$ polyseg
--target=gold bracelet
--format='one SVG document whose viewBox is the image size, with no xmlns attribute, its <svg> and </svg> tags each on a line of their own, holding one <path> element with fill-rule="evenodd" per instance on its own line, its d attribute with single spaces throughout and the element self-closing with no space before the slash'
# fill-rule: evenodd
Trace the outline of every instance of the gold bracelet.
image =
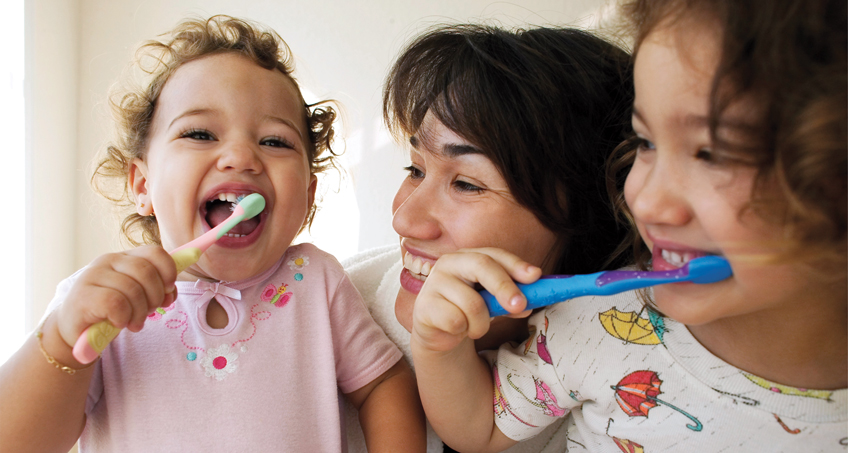
<svg viewBox="0 0 848 453">
<path fill-rule="evenodd" d="M 42 354 L 48 362 L 58 369 L 70 375 L 74 375 L 76 372 L 90 367 L 96 363 L 95 361 L 79 369 L 75 369 L 62 364 L 59 362 L 45 350 L 42 340 L 43 334 L 42 330 L 44 323 L 46 323 L 47 318 L 46 317 L 43 323 L 39 326 L 36 335 L 39 347 Z"/>
</svg>

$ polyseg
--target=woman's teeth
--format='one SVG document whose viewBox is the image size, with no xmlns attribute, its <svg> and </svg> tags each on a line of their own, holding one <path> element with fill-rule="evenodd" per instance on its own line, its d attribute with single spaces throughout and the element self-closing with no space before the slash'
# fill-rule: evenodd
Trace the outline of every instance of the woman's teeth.
<svg viewBox="0 0 848 453">
<path fill-rule="evenodd" d="M 413 277 L 424 282 L 431 271 L 432 266 L 430 262 L 422 260 L 420 257 L 413 257 L 410 253 L 406 252 L 403 259 L 403 267 L 408 270 Z"/>
</svg>

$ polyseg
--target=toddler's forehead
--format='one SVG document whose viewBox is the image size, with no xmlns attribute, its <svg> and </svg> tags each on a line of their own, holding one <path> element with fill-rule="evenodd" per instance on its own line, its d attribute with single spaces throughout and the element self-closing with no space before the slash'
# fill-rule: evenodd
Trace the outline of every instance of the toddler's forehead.
<svg viewBox="0 0 848 453">
<path fill-rule="evenodd" d="M 176 104 L 183 108 L 185 103 L 202 105 L 217 102 L 229 102 L 225 99 L 230 95 L 240 97 L 243 102 L 263 108 L 273 115 L 287 118 L 295 121 L 304 139 L 308 138 L 307 123 L 307 112 L 303 98 L 298 85 L 291 75 L 277 68 L 268 69 L 246 56 L 233 52 L 207 55 L 184 63 L 174 70 L 165 83 L 157 99 L 154 115 L 158 115 L 160 111 Z"/>
</svg>

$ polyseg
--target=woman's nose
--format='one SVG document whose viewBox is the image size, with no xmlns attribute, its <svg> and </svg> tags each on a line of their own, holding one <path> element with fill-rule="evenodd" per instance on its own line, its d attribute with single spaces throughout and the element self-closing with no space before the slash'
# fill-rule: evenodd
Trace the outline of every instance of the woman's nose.
<svg viewBox="0 0 848 453">
<path fill-rule="evenodd" d="M 229 170 L 233 170 L 241 172 L 245 172 L 258 173 L 262 171 L 262 163 L 258 153 L 260 152 L 258 145 L 246 140 L 235 140 L 224 145 L 218 160 L 218 167 L 220 171 Z"/>
<path fill-rule="evenodd" d="M 625 195 L 628 206 L 635 219 L 641 223 L 676 226 L 682 226 L 689 222 L 692 216 L 690 206 L 687 200 L 687 194 L 685 177 L 682 171 L 671 167 L 663 163 L 655 163 L 648 165 L 637 161 L 628 176 L 625 185 Z"/>
<path fill-rule="evenodd" d="M 439 218 L 437 196 L 433 193 L 429 193 L 429 187 L 423 182 L 415 187 L 407 179 L 401 185 L 393 201 L 393 213 L 392 226 L 399 236 L 424 240 L 436 240 L 441 234 L 441 222 Z"/>
</svg>

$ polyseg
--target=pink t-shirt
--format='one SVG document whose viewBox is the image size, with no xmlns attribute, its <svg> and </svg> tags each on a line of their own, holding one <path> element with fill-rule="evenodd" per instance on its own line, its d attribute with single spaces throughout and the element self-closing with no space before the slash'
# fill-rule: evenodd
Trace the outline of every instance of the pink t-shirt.
<svg viewBox="0 0 848 453">
<path fill-rule="evenodd" d="M 171 307 L 149 316 L 141 333 L 122 332 L 103 353 L 93 378 L 86 407 L 87 423 L 81 438 L 81 451 L 127 452 L 174 451 L 301 451 L 332 452 L 345 451 L 340 392 L 349 393 L 369 383 L 395 364 L 403 355 L 371 318 L 359 294 L 335 259 L 308 243 L 292 247 L 274 267 L 260 275 L 236 283 L 177 282 L 179 298 Z M 229 325 L 222 329 L 213 329 L 205 322 L 206 307 L 213 296 L 228 312 Z M 53 306 L 63 299 L 71 283 L 71 278 L 60 284 Z"/>
</svg>

